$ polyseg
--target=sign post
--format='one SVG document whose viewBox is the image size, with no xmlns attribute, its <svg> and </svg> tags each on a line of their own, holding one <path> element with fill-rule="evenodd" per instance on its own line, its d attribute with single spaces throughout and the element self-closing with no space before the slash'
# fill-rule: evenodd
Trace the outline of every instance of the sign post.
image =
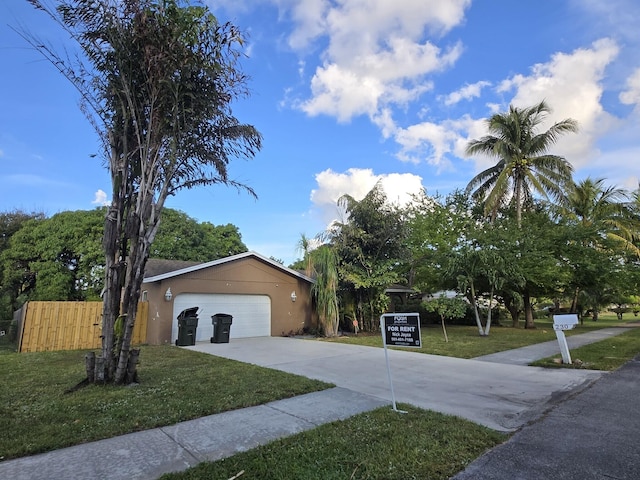
<svg viewBox="0 0 640 480">
<path fill-rule="evenodd" d="M 578 318 L 577 314 L 559 314 L 557 315 L 553 315 L 553 325 L 559 345 L 564 365 L 565 364 L 571 364 L 572 362 L 568 346 L 564 332 L 566 330 L 573 330 L 578 323 Z"/>
<path fill-rule="evenodd" d="M 420 318 L 418 313 L 393 313 L 391 314 L 383 314 L 380 318 L 380 324 L 390 387 L 392 399 L 393 410 L 400 413 L 407 413 L 397 409 L 387 348 L 389 346 L 421 348 Z"/>
</svg>

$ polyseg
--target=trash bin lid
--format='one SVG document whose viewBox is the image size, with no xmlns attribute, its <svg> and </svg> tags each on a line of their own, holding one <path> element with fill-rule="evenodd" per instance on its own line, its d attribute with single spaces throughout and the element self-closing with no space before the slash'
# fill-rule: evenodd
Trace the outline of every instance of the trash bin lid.
<svg viewBox="0 0 640 480">
<path fill-rule="evenodd" d="M 185 309 L 178 315 L 177 319 L 182 319 L 188 317 L 197 317 L 197 312 L 199 308 L 200 307 L 192 307 Z"/>
<path fill-rule="evenodd" d="M 211 317 L 212 321 L 214 324 L 218 322 L 220 322 L 220 324 L 228 325 L 232 324 L 232 315 L 223 313 L 217 313 Z"/>
</svg>

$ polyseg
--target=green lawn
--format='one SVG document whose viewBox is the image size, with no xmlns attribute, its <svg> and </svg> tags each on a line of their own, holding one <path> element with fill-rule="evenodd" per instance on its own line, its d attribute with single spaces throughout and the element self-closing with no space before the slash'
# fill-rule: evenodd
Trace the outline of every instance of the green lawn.
<svg viewBox="0 0 640 480">
<path fill-rule="evenodd" d="M 185 420 L 323 389 L 329 385 L 301 377 L 170 346 L 152 347 L 143 347 L 139 369 L 140 385 L 126 387 L 90 386 L 71 393 L 64 392 L 84 378 L 83 351 L 16 354 L 6 348 L 0 351 L 0 369 L 3 381 L 0 397 L 2 428 L 0 438 L 0 461 L 144 429 L 173 424 Z M 459 471 L 485 450 L 505 440 L 505 436 L 467 421 L 403 405 L 406 415 L 384 408 L 312 430 L 215 463 L 207 463 L 168 478 L 230 478 L 244 470 L 240 478 L 265 479 L 313 479 L 416 478 L 445 479 Z M 488 337 L 479 337 L 475 327 L 448 326 L 448 344 L 439 326 L 423 328 L 423 353 L 469 358 L 539 342 L 556 339 L 550 321 L 538 321 L 536 330 L 495 326 Z M 580 359 L 587 368 L 613 369 L 640 353 L 640 327 L 628 333 L 572 351 L 573 360 Z M 615 316 L 596 322 L 588 320 L 569 334 L 576 334 L 619 324 Z M 381 336 L 377 334 L 326 340 L 382 346 Z M 558 367 L 550 358 L 540 365 Z"/>
<path fill-rule="evenodd" d="M 182 421 L 221 412 L 269 402 L 327 388 L 328 384 L 306 378 L 170 346 L 142 347 L 139 369 L 140 385 L 124 387 L 104 386 L 88 386 L 72 393 L 64 393 L 84 378 L 84 351 L 72 351 L 29 353 L 5 353 L 0 356 L 0 371 L 2 375 L 2 387 L 0 391 L 0 417 L 2 424 L 0 438 L 0 460 L 32 454 L 145 429 L 173 424 Z"/>
<path fill-rule="evenodd" d="M 237 478 L 241 479 L 290 480 L 409 479 L 445 480 L 463 469 L 483 452 L 506 440 L 507 436 L 465 420 L 415 408 L 408 405 L 399 405 L 408 414 L 402 414 L 385 407 L 358 415 L 347 420 L 336 422 L 212 463 L 203 463 L 184 472 L 162 476 L 162 480 L 197 479 L 205 480 Z"/>
<path fill-rule="evenodd" d="M 610 371 L 618 368 L 628 361 L 640 354 L 640 326 L 628 332 L 606 340 L 570 350 L 572 364 L 568 365 L 561 364 L 561 354 L 534 362 L 533 365 L 538 366 L 556 368 L 578 368 Z"/>
</svg>

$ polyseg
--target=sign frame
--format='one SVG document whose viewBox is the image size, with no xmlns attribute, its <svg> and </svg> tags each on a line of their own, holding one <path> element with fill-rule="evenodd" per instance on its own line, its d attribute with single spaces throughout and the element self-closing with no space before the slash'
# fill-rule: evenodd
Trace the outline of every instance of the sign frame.
<svg viewBox="0 0 640 480">
<path fill-rule="evenodd" d="M 392 313 L 381 315 L 381 328 L 383 335 L 383 342 L 388 346 L 416 348 L 421 348 L 422 344 L 421 338 L 420 321 L 420 317 L 418 313 Z"/>
<path fill-rule="evenodd" d="M 405 411 L 397 409 L 388 353 L 387 346 L 415 348 L 421 348 L 422 344 L 419 313 L 388 313 L 380 316 L 380 325 L 387 369 L 388 377 L 391 393 L 393 410 L 399 413 L 408 413 Z M 387 319 L 392 320 L 387 323 Z"/>
</svg>

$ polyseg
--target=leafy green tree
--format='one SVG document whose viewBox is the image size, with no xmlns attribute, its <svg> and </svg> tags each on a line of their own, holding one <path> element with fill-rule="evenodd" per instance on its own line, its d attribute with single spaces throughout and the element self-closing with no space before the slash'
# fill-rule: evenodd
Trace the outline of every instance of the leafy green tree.
<svg viewBox="0 0 640 480">
<path fill-rule="evenodd" d="M 2 259 L 4 275 L 17 289 L 16 293 L 22 303 L 27 300 L 98 300 L 103 286 L 103 276 L 104 254 L 101 247 L 105 209 L 100 208 L 90 211 L 72 211 L 62 212 L 46 219 L 37 218 L 26 223 L 12 237 Z"/>
<path fill-rule="evenodd" d="M 99 300 L 104 286 L 104 254 L 102 247 L 105 207 L 91 210 L 61 212 L 49 218 L 38 215 L 22 224 L 9 240 L 8 245 L 0 255 L 0 273 L 3 279 L 3 286 L 13 300 L 11 312 L 28 300 L 76 301 L 87 300 Z M 247 251 L 236 226 L 230 225 L 215 226 L 208 222 L 199 223 L 184 213 L 173 209 L 165 209 L 162 224 L 152 246 L 152 251 L 157 258 L 205 262 Z"/>
<path fill-rule="evenodd" d="M 559 221 L 571 229 L 571 237 L 567 244 L 567 250 L 564 257 L 571 267 L 573 273 L 571 281 L 571 312 L 581 311 L 581 298 L 585 299 L 592 309 L 597 308 L 598 300 L 601 296 L 596 290 L 605 287 L 609 281 L 616 282 L 609 273 L 616 270 L 626 252 L 636 256 L 640 251 L 634 244 L 634 239 L 640 231 L 640 222 L 627 203 L 628 194 L 625 190 L 604 186 L 604 179 L 593 180 L 588 178 L 579 183 L 569 192 L 567 205 L 556 209 L 556 215 Z"/>
<path fill-rule="evenodd" d="M 184 4 L 178 0 L 61 0 L 54 11 L 42 0 L 28 0 L 37 8 L 46 12 L 77 42 L 84 56 L 73 64 L 32 37 L 32 42 L 78 89 L 84 102 L 83 107 L 100 136 L 112 179 L 112 203 L 106 216 L 104 229 L 105 277 L 102 360 L 104 368 L 97 362 L 96 378 L 123 383 L 134 377 L 136 357 L 129 357 L 132 335 L 146 262 L 159 226 L 165 199 L 183 189 L 200 186 L 231 185 L 255 194 L 250 188 L 228 178 L 227 165 L 234 158 L 252 158 L 261 147 L 261 135 L 253 126 L 240 123 L 232 113 L 231 102 L 247 95 L 246 78 L 238 66 L 243 39 L 238 29 L 230 24 L 220 24 L 207 7 Z M 114 350 L 114 327 L 116 318 L 126 314 L 121 351 Z"/>
<path fill-rule="evenodd" d="M 20 272 L 24 272 L 24 265 L 15 265 L 16 271 L 10 268 L 6 270 L 5 265 L 7 261 L 5 252 L 10 246 L 10 241 L 14 234 L 20 230 L 26 223 L 32 220 L 40 220 L 45 218 L 45 214 L 36 212 L 30 213 L 19 210 L 0 213 L 0 320 L 7 319 L 11 319 L 13 312 L 19 308 L 21 304 L 21 297 L 25 291 L 30 289 L 34 279 L 28 277 L 20 276 Z"/>
<path fill-rule="evenodd" d="M 459 192 L 455 192 L 444 198 L 437 196 L 429 196 L 424 192 L 414 198 L 412 203 L 407 209 L 407 244 L 409 251 L 409 258 L 406 275 L 410 286 L 416 287 L 422 292 L 433 292 L 455 288 L 456 280 L 447 277 L 444 273 L 459 242 L 468 235 L 469 230 L 473 228 L 477 220 L 472 216 L 468 197 Z"/>
<path fill-rule="evenodd" d="M 464 293 L 471 304 L 480 336 L 489 336 L 492 320 L 492 310 L 495 293 L 503 287 L 507 273 L 507 266 L 501 250 L 487 242 L 482 242 L 477 240 L 462 246 L 452 253 L 452 260 L 449 264 L 446 274 L 451 277 L 456 277 L 460 291 Z M 478 302 L 480 295 L 488 297 L 487 319 L 484 325 Z"/>
<path fill-rule="evenodd" d="M 348 216 L 348 221 L 335 225 L 331 240 L 338 255 L 342 294 L 345 304 L 353 303 L 358 322 L 363 330 L 375 330 L 379 324 L 378 317 L 386 308 L 388 301 L 385 291 L 390 285 L 400 281 L 399 267 L 406 258 L 406 224 L 403 213 L 399 208 L 389 203 L 379 183 L 361 201 L 356 201 L 353 197 L 346 195 L 339 200 L 339 205 L 344 208 Z"/>
<path fill-rule="evenodd" d="M 462 318 L 465 316 L 467 309 L 467 303 L 462 298 L 456 297 L 447 297 L 442 295 L 438 297 L 426 301 L 422 303 L 427 311 L 436 313 L 440 317 L 445 341 L 448 342 L 448 337 L 446 327 L 446 319 L 453 319 Z"/>
<path fill-rule="evenodd" d="M 157 235 L 151 246 L 150 257 L 177 260 L 184 260 L 205 262 L 246 252 L 248 247 L 242 242 L 241 234 L 236 226 L 231 224 L 217 226 L 207 222 L 200 223 L 185 213 L 174 209 L 165 208 Z"/>
<path fill-rule="evenodd" d="M 525 318 L 525 328 L 535 328 L 533 310 L 535 298 L 546 297 L 554 298 L 563 292 L 570 279 L 570 267 L 562 261 L 563 255 L 570 237 L 569 232 L 554 222 L 546 209 L 539 207 L 529 211 L 525 214 L 527 228 L 517 228 L 509 218 L 501 220 L 507 233 L 513 241 L 503 244 L 503 255 L 506 263 L 514 273 L 513 277 L 507 279 L 502 288 L 515 292 L 512 296 L 521 299 Z M 518 319 L 514 318 L 514 326 Z M 517 279 L 514 283 L 511 278 Z"/>
<path fill-rule="evenodd" d="M 554 124 L 545 132 L 537 132 L 551 110 L 544 101 L 532 107 L 524 108 L 510 107 L 508 112 L 495 114 L 487 120 L 489 135 L 470 142 L 465 150 L 468 155 L 484 154 L 497 159 L 497 164 L 479 173 L 468 184 L 466 190 L 478 201 L 484 203 L 485 214 L 494 220 L 501 208 L 512 204 L 516 211 L 516 224 L 521 225 L 523 211 L 533 206 L 534 192 L 560 202 L 564 198 L 567 187 L 572 181 L 572 165 L 562 157 L 546 153 L 562 133 L 577 132 L 577 122 L 572 119 L 566 119 Z"/>
</svg>

